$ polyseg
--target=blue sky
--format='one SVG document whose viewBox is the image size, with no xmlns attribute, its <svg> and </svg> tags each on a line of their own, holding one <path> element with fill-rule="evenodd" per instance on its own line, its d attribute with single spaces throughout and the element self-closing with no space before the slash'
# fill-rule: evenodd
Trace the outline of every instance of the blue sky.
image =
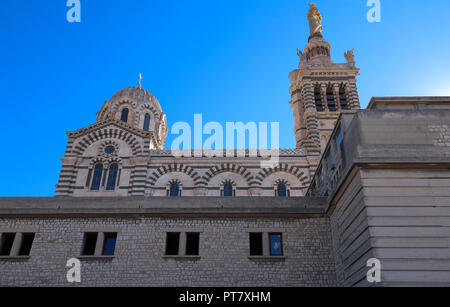
<svg viewBox="0 0 450 307">
<path fill-rule="evenodd" d="M 257 121 L 280 122 L 280 145 L 284 148 L 294 147 L 293 118 L 289 103 L 289 72 L 298 67 L 296 48 L 304 49 L 308 36 L 307 10 L 309 1 L 295 0 L 126 0 L 82 0 L 81 24 L 71 24 L 66 21 L 66 0 L 16 0 L 3 2 L 0 14 L 0 80 L 3 116 L 0 122 L 2 147 L 0 158 L 3 164 L 0 180 L 0 196 L 53 196 L 67 140 L 65 131 L 72 131 L 94 123 L 97 110 L 119 89 L 137 84 L 139 73 L 143 73 L 143 86 L 157 97 L 168 118 L 169 126 L 178 121 L 192 122 L 194 113 L 203 113 L 203 121 Z M 361 70 L 358 85 L 362 107 L 366 106 L 372 96 L 419 95 L 450 95 L 450 37 L 450 0 L 381 0 L 382 23 L 369 23 L 366 19 L 366 0 L 317 0 L 317 5 L 323 16 L 324 37 L 332 44 L 332 60 L 343 63 L 345 51 L 355 48 L 357 65 Z M 174 138 L 169 135 L 168 144 Z"/>
</svg>

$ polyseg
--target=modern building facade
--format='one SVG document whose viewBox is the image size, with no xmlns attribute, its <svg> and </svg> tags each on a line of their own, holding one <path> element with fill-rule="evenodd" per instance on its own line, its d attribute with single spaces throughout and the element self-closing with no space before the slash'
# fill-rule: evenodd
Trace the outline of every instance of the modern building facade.
<svg viewBox="0 0 450 307">
<path fill-rule="evenodd" d="M 450 97 L 397 97 L 373 98 L 366 110 L 361 110 L 356 83 L 359 70 L 355 65 L 353 51 L 345 52 L 346 63 L 332 63 L 330 44 L 325 41 L 317 25 L 320 15 L 313 5 L 308 16 L 312 32 L 307 45 L 299 54 L 300 67 L 290 73 L 291 108 L 294 114 L 296 149 L 280 149 L 279 165 L 269 168 L 261 168 L 262 156 L 235 151 L 214 157 L 206 152 L 179 157 L 164 148 L 168 131 L 166 115 L 157 99 L 139 84 L 119 91 L 102 106 L 93 125 L 68 133 L 68 141 L 55 198 L 0 198 L 0 286 L 68 286 L 66 263 L 70 258 L 81 260 L 81 286 L 412 286 L 423 285 L 450 286 Z M 367 261 L 375 258 L 381 262 L 381 283 L 369 283 Z"/>
</svg>

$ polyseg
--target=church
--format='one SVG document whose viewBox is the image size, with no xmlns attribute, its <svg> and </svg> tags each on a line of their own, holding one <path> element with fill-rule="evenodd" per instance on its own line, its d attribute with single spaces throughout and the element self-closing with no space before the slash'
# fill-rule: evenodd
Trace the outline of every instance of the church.
<svg viewBox="0 0 450 307">
<path fill-rule="evenodd" d="M 289 75 L 296 148 L 279 150 L 279 165 L 262 169 L 260 155 L 234 153 L 215 157 L 206 154 L 178 156 L 166 149 L 167 117 L 158 99 L 139 84 L 120 90 L 100 107 L 95 124 L 67 133 L 68 141 L 54 198 L 0 198 L 0 286 L 68 286 L 66 262 L 74 258 L 81 262 L 81 286 L 160 286 L 202 287 L 217 286 L 250 287 L 419 286 L 450 286 L 450 97 L 373 97 L 366 109 L 361 109 L 357 87 L 358 70 L 352 49 L 344 54 L 345 63 L 336 63 L 331 60 L 331 46 L 322 35 L 321 14 L 313 3 L 308 13 L 310 36 L 304 50 L 298 50 L 299 64 Z M 367 278 L 370 259 L 379 260 L 381 279 L 375 282 Z"/>
</svg>

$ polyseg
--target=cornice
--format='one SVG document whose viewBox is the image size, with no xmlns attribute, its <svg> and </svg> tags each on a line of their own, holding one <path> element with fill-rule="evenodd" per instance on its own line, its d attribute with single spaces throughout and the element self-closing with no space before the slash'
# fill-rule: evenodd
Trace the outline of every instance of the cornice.
<svg viewBox="0 0 450 307">
<path fill-rule="evenodd" d="M 93 131 L 104 128 L 105 126 L 112 125 L 116 126 L 129 132 L 141 137 L 145 138 L 152 137 L 153 132 L 149 131 L 144 131 L 140 129 L 134 128 L 126 123 L 115 119 L 104 119 L 106 120 L 101 120 L 91 125 L 72 132 L 65 132 L 70 137 L 79 137 L 87 134 Z"/>
</svg>

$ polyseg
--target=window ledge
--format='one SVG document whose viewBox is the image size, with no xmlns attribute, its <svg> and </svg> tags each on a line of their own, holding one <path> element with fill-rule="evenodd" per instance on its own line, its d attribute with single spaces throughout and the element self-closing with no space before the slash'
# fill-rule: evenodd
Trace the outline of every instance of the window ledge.
<svg viewBox="0 0 450 307">
<path fill-rule="evenodd" d="M 32 257 L 28 256 L 0 256 L 0 261 L 26 261 L 30 259 Z"/>
<path fill-rule="evenodd" d="M 201 257 L 199 256 L 190 256 L 186 255 L 182 256 L 172 255 L 166 255 L 162 257 L 164 258 L 162 259 L 172 259 L 184 261 L 196 261 L 201 259 Z"/>
<path fill-rule="evenodd" d="M 288 258 L 285 256 L 249 256 L 248 259 L 254 261 L 271 262 L 282 262 L 286 260 Z"/>
<path fill-rule="evenodd" d="M 82 256 L 76 257 L 80 260 L 91 261 L 111 261 L 116 257 L 114 256 L 107 256 L 101 255 L 103 256 Z"/>
</svg>

